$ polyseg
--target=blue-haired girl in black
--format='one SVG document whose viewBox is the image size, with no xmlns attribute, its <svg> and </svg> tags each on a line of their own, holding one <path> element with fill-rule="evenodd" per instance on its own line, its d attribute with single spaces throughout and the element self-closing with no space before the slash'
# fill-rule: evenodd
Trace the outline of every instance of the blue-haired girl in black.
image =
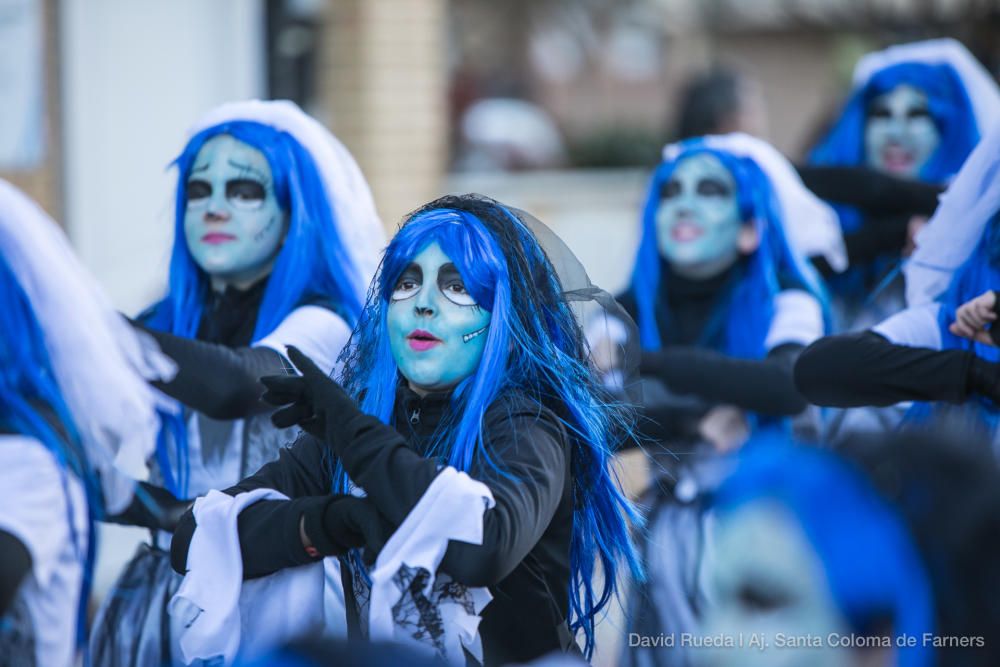
<svg viewBox="0 0 1000 667">
<path fill-rule="evenodd" d="M 843 261 L 843 247 L 833 211 L 805 189 L 789 162 L 765 142 L 743 134 L 703 137 L 668 146 L 652 178 L 642 219 L 642 232 L 631 284 L 620 300 L 637 322 L 642 350 L 643 431 L 654 480 L 643 504 L 651 509 L 644 547 L 647 584 L 633 595 L 629 631 L 648 636 L 697 632 L 703 600 L 699 572 L 706 553 L 706 502 L 722 473 L 719 454 L 739 447 L 754 431 L 797 428 L 804 435 L 816 436 L 818 423 L 792 382 L 793 363 L 803 348 L 823 334 L 827 323 L 822 284 L 805 257 L 809 254 L 829 256 L 831 262 Z M 681 665 L 691 659 L 684 650 L 629 648 L 623 657 L 627 664 Z"/>
<path fill-rule="evenodd" d="M 430 596 L 393 606 L 394 621 L 408 639 L 441 652 L 452 629 L 435 609 L 446 598 L 473 608 L 474 591 L 485 589 L 492 598 L 482 611 L 477 637 L 463 639 L 461 652 L 443 656 L 462 665 L 467 657 L 488 666 L 527 661 L 553 651 L 577 651 L 575 637 L 582 639 L 586 656 L 594 651 L 594 623 L 613 596 L 621 569 L 637 574 L 638 566 L 629 537 L 628 520 L 632 512 L 610 470 L 610 455 L 630 433 L 627 412 L 611 403 L 593 374 L 580 328 L 567 299 L 592 298 L 594 290 L 568 295 L 534 229 L 541 226 L 528 215 L 479 196 L 440 198 L 411 215 L 388 247 L 367 307 L 348 349 L 340 384 L 328 378 L 303 355 L 293 351 L 290 357 L 304 376 L 267 379 L 269 401 L 287 406 L 273 416 L 279 425 L 300 424 L 307 433 L 278 459 L 227 492 L 234 495 L 266 486 L 291 497 L 289 501 L 260 501 L 243 511 L 238 522 L 245 577 L 259 576 L 335 554 L 345 564 L 349 625 L 354 636 L 365 636 L 372 610 L 368 608 L 370 559 L 411 513 L 438 477 L 460 470 L 487 486 L 496 504 L 484 511 L 481 503 L 470 504 L 466 511 L 482 518 L 482 544 L 450 543 L 440 562 Z M 197 527 L 190 513 L 182 520 L 171 549 L 176 571 L 189 569 L 188 546 Z M 597 561 L 605 574 L 599 583 L 594 579 Z"/>
<path fill-rule="evenodd" d="M 894 46 L 864 55 L 855 67 L 851 93 L 832 127 L 810 154 L 809 165 L 801 171 L 808 187 L 835 205 L 844 234 L 850 267 L 842 273 L 819 261 L 817 265 L 827 277 L 839 311 L 841 327 L 852 329 L 870 325 L 902 308 L 902 283 L 896 271 L 902 259 L 913 251 L 914 237 L 935 211 L 938 196 L 961 167 L 1000 110 L 1000 90 L 990 74 L 962 44 L 952 39 L 937 39 Z"/>
<path fill-rule="evenodd" d="M 1000 353 L 997 348 L 1000 332 L 996 325 L 1000 284 L 1000 180 L 998 176 L 1000 133 L 995 127 L 974 151 L 943 198 L 940 207 L 919 239 L 919 245 L 907 269 L 909 307 L 863 332 L 826 337 L 809 346 L 795 365 L 795 380 L 802 393 L 817 405 L 841 407 L 894 406 L 881 428 L 892 429 L 902 420 L 920 423 L 931 418 L 946 419 L 952 427 L 966 427 L 982 431 L 996 443 L 1000 422 Z"/>
<path fill-rule="evenodd" d="M 166 606 L 180 580 L 169 567 L 168 550 L 173 525 L 191 501 L 213 489 L 224 489 L 276 457 L 279 449 L 296 437 L 293 429 L 276 430 L 269 420 L 270 407 L 260 401 L 259 376 L 285 372 L 290 366 L 284 352 L 289 344 L 307 351 L 326 372 L 331 370 L 359 315 L 384 237 L 369 190 L 352 156 L 327 130 L 289 101 L 250 101 L 225 104 L 200 118 L 175 163 L 178 174 L 174 213 L 175 235 L 165 296 L 138 319 L 141 327 L 177 365 L 177 376 L 157 386 L 185 406 L 182 414 L 168 418 L 169 434 L 159 441 L 146 491 L 158 507 L 133 506 L 112 520 L 152 529 L 152 541 L 139 547 L 99 611 L 91 644 L 91 657 L 98 666 L 180 663 Z"/>
</svg>

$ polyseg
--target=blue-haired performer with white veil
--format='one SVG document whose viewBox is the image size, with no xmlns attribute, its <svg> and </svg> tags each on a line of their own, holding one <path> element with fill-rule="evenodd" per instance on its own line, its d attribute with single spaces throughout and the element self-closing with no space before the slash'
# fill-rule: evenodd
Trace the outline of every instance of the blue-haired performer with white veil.
<svg viewBox="0 0 1000 667">
<path fill-rule="evenodd" d="M 930 418 L 947 419 L 949 424 L 981 431 L 993 439 L 995 452 L 1000 420 L 1000 352 L 997 348 L 1000 332 L 996 326 L 1000 280 L 1000 131 L 995 127 L 972 154 L 943 198 L 938 210 L 918 239 L 918 247 L 907 269 L 907 297 L 912 305 L 863 332 L 827 337 L 811 345 L 799 359 L 794 373 L 798 387 L 812 402 L 826 407 L 896 406 L 896 421 L 923 422 Z"/>
<path fill-rule="evenodd" d="M 157 409 L 169 410 L 169 401 L 146 384 L 148 379 L 169 378 L 173 366 L 150 345 L 144 345 L 110 304 L 72 252 L 60 229 L 37 205 L 6 182 L 0 180 L 0 316 L 3 332 L 0 342 L 0 664 L 12 667 L 69 667 L 78 663 L 86 642 L 88 604 L 97 544 L 93 524 L 107 512 L 119 512 L 133 500 L 134 483 L 116 468 L 125 461 L 140 461 L 153 450 L 160 425 Z"/>
<path fill-rule="evenodd" d="M 792 384 L 792 365 L 802 349 L 824 333 L 827 321 L 823 287 L 805 255 L 823 255 L 836 265 L 844 262 L 841 239 L 834 212 L 806 189 L 788 161 L 767 143 L 743 134 L 703 137 L 668 146 L 652 177 L 642 218 L 642 233 L 630 287 L 620 300 L 638 324 L 642 353 L 644 434 L 653 441 L 648 448 L 654 478 L 644 505 L 651 507 L 645 549 L 647 584 L 633 595 L 629 631 L 645 635 L 697 632 L 703 591 L 698 578 L 704 551 L 705 503 L 720 475 L 720 453 L 736 448 L 755 430 L 792 428 L 815 438 L 817 430 L 816 416 Z M 690 664 L 686 652 L 626 648 L 623 658 L 627 664 Z"/>
<path fill-rule="evenodd" d="M 589 657 L 595 644 L 595 623 L 614 595 L 619 574 L 639 572 L 627 525 L 633 511 L 617 485 L 610 464 L 611 454 L 631 432 L 627 410 L 611 402 L 589 364 L 587 347 L 569 302 L 595 297 L 588 280 L 575 291 L 552 265 L 561 266 L 542 237 L 551 233 L 529 215 L 480 196 L 440 198 L 410 215 L 389 245 L 362 319 L 347 351 L 339 385 L 296 350 L 290 356 L 303 376 L 266 378 L 269 401 L 287 406 L 273 416 L 278 425 L 300 424 L 307 432 L 277 459 L 227 492 L 234 495 L 270 487 L 292 499 L 257 501 L 238 516 L 244 578 L 258 577 L 332 555 L 341 556 L 347 575 L 349 626 L 354 637 L 368 637 L 379 617 L 390 616 L 397 641 L 419 644 L 456 664 L 498 665 L 531 660 L 553 651 L 578 652 L 576 637 Z M 389 548 L 418 520 L 417 534 L 434 534 L 451 528 L 437 513 L 417 517 L 439 484 L 468 474 L 492 501 L 444 508 L 478 524 L 476 540 L 450 541 L 431 571 L 393 570 L 393 598 L 376 604 L 382 547 Z M 180 522 L 171 550 L 178 572 L 190 571 L 189 546 L 198 538 L 197 507 Z M 450 621 L 456 601 L 472 623 Z M 596 562 L 604 574 L 595 580 Z"/>
<path fill-rule="evenodd" d="M 175 207 L 175 236 L 165 297 L 137 319 L 137 325 L 151 335 L 179 368 L 175 379 L 157 386 L 187 407 L 183 416 L 172 418 L 170 433 L 158 444 L 149 493 L 161 502 L 157 513 L 137 505 L 112 520 L 151 528 L 153 543 L 141 546 L 101 608 L 91 644 L 91 657 L 96 665 L 160 664 L 180 660 L 171 650 L 173 629 L 164 610 L 180 579 L 169 568 L 170 530 L 192 498 L 232 485 L 278 455 L 279 448 L 294 439 L 294 429 L 275 429 L 269 419 L 270 407 L 260 401 L 259 376 L 289 372 L 285 346 L 292 345 L 307 352 L 326 373 L 331 371 L 359 316 L 384 237 L 367 184 L 351 155 L 327 130 L 289 101 L 226 103 L 198 121 L 175 164 L 178 174 Z"/>
<path fill-rule="evenodd" d="M 937 196 L 954 176 L 986 130 L 1000 114 L 1000 91 L 991 76 L 960 43 L 950 38 L 894 46 L 864 56 L 855 67 L 852 92 L 833 126 L 810 154 L 810 166 L 801 170 L 808 186 L 836 206 L 845 238 L 851 268 L 838 276 L 824 264 L 817 264 L 829 279 L 842 316 L 841 326 L 852 327 L 870 325 L 902 307 L 902 282 L 894 279 L 901 256 L 912 252 L 913 238 L 937 206 Z"/>
</svg>

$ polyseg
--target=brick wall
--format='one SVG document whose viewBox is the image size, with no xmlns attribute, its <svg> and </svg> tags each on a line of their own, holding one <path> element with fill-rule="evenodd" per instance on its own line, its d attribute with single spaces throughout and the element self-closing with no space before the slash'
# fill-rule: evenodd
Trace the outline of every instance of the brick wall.
<svg viewBox="0 0 1000 667">
<path fill-rule="evenodd" d="M 439 195 L 446 165 L 448 124 L 446 100 L 447 87 L 446 42 L 447 0 L 340 0 L 327 5 L 320 49 L 319 80 L 319 116 L 353 152 L 372 187 L 381 217 L 391 233 L 403 214 Z"/>
</svg>

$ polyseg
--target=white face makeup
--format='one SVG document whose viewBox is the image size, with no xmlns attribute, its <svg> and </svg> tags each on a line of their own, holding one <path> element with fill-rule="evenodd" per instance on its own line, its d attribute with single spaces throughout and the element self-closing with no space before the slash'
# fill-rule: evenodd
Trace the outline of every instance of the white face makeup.
<svg viewBox="0 0 1000 667">
<path fill-rule="evenodd" d="M 492 314 L 478 305 L 467 289 L 454 263 L 435 241 L 419 252 L 397 280 L 388 308 L 387 321 L 391 353 L 401 373 L 417 393 L 449 390 L 474 373 L 482 357 Z"/>
<path fill-rule="evenodd" d="M 865 136 L 866 163 L 870 166 L 883 172 L 915 179 L 940 144 L 940 133 L 930 113 L 926 94 L 911 86 L 903 84 L 873 99 L 868 108 Z"/>
<path fill-rule="evenodd" d="M 214 286 L 218 288 L 231 284 L 242 289 L 268 274 L 281 248 L 287 229 L 287 215 L 279 205 L 274 191 L 271 168 L 265 156 L 258 149 L 225 134 L 210 138 L 200 149 L 192 165 L 187 182 L 187 202 L 184 224 L 186 242 L 194 260 L 212 279 Z"/>
<path fill-rule="evenodd" d="M 660 205 L 656 213 L 657 240 L 661 255 L 668 260 L 675 271 L 690 278 L 700 279 L 714 276 L 730 267 L 738 258 L 741 223 L 736 196 L 736 183 L 731 173 L 716 156 L 709 154 L 697 154 L 681 160 L 662 189 Z"/>
<path fill-rule="evenodd" d="M 748 503 L 722 518 L 717 525 L 714 556 L 709 562 L 709 575 L 715 590 L 715 602 L 706 615 L 704 631 L 708 636 L 744 637 L 745 645 L 751 635 L 762 636 L 769 644 L 763 651 L 760 644 L 733 648 L 708 648 L 697 651 L 698 664 L 703 667 L 855 667 L 860 664 L 857 649 L 840 647 L 829 641 L 831 635 L 849 637 L 850 631 L 829 590 L 822 563 L 794 515 L 778 502 L 760 500 Z"/>
</svg>

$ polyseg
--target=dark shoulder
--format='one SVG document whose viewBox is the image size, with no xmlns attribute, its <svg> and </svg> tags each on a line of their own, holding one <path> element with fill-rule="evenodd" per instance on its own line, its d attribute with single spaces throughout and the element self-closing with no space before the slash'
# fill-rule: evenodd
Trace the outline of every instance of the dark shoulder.
<svg viewBox="0 0 1000 667">
<path fill-rule="evenodd" d="M 557 406 L 548 406 L 538 399 L 521 392 L 509 391 L 502 394 L 489 406 L 484 417 L 484 433 L 489 440 L 496 440 L 498 436 L 523 434 L 525 430 L 541 429 L 565 444 L 569 441 L 562 419 L 557 412 Z"/>
</svg>

